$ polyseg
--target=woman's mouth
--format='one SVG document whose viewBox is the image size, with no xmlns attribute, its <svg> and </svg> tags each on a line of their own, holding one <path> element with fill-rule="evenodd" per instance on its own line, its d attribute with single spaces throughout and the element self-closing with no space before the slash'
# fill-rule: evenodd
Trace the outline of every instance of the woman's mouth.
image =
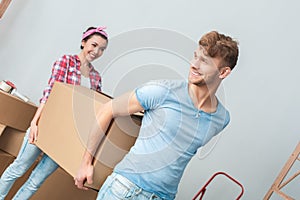
<svg viewBox="0 0 300 200">
<path fill-rule="evenodd" d="M 91 59 L 95 59 L 96 56 L 93 54 L 89 54 L 89 55 Z"/>
</svg>

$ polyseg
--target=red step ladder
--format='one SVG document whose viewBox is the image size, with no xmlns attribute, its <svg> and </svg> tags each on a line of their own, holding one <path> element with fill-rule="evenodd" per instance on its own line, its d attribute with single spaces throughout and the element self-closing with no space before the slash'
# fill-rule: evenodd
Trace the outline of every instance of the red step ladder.
<svg viewBox="0 0 300 200">
<path fill-rule="evenodd" d="M 196 200 L 199 195 L 199 200 L 202 200 L 203 197 L 205 192 L 206 192 L 206 188 L 209 184 L 215 177 L 219 175 L 223 175 L 225 176 L 234 182 L 239 186 L 240 186 L 241 190 L 241 192 L 237 198 L 235 199 L 238 200 L 242 197 L 242 196 L 244 192 L 244 188 L 241 183 L 240 183 L 236 180 L 224 172 L 218 172 L 214 174 L 206 183 L 193 198 L 192 200 Z"/>
</svg>

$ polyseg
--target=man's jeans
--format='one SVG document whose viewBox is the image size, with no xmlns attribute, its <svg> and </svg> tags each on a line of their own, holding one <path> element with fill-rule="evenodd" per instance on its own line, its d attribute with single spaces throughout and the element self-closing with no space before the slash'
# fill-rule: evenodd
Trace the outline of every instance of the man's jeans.
<svg viewBox="0 0 300 200">
<path fill-rule="evenodd" d="M 36 146 L 28 142 L 28 138 L 30 130 L 29 128 L 26 134 L 22 145 L 18 155 L 12 164 L 5 170 L 0 179 L 0 200 L 4 200 L 5 197 L 11 188 L 17 178 L 21 177 L 30 167 L 38 157 L 41 153 L 41 150 Z M 44 153 L 37 166 L 35 168 L 28 179 L 19 190 L 16 194 L 13 199 L 16 200 L 23 199 L 29 199 L 38 189 L 49 175 L 53 173 L 59 166 L 50 158 Z"/>
<path fill-rule="evenodd" d="M 112 173 L 106 180 L 105 182 L 98 193 L 97 200 L 150 200 L 164 200 L 159 197 L 153 193 L 148 192 L 139 187 L 130 181 L 126 178 L 118 174 L 114 173 Z"/>
</svg>

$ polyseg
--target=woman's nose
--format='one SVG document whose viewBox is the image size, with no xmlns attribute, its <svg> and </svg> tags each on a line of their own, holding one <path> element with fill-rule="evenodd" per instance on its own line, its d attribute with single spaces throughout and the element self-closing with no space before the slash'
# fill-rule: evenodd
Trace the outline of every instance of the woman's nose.
<svg viewBox="0 0 300 200">
<path fill-rule="evenodd" d="M 103 51 L 102 49 L 97 49 L 96 52 L 97 55 L 100 56 L 102 55 Z"/>
</svg>

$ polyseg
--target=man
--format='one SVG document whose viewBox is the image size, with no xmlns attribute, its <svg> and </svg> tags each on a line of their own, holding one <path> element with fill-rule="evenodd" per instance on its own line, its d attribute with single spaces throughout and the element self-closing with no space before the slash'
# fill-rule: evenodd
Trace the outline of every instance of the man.
<svg viewBox="0 0 300 200">
<path fill-rule="evenodd" d="M 132 92 L 110 101 L 102 107 L 97 116 L 99 129 L 95 128 L 90 137 L 90 143 L 84 156 L 82 164 L 75 181 L 78 188 L 87 189 L 83 185 L 84 181 L 92 183 L 93 168 L 91 164 L 94 152 L 98 145 L 112 118 L 132 114 L 144 110 L 144 115 L 140 132 L 135 144 L 121 162 L 114 168 L 114 172 L 108 177 L 99 192 L 96 200 L 133 199 L 159 199 L 171 200 L 175 198 L 180 180 L 187 164 L 201 146 L 205 145 L 211 138 L 219 133 L 226 127 L 230 120 L 228 112 L 215 95 L 217 90 L 223 79 L 229 75 L 237 62 L 239 52 L 238 43 L 228 36 L 213 31 L 204 35 L 199 42 L 199 47 L 195 50 L 189 73 L 188 80 L 163 80 L 150 82 L 136 89 Z"/>
</svg>

